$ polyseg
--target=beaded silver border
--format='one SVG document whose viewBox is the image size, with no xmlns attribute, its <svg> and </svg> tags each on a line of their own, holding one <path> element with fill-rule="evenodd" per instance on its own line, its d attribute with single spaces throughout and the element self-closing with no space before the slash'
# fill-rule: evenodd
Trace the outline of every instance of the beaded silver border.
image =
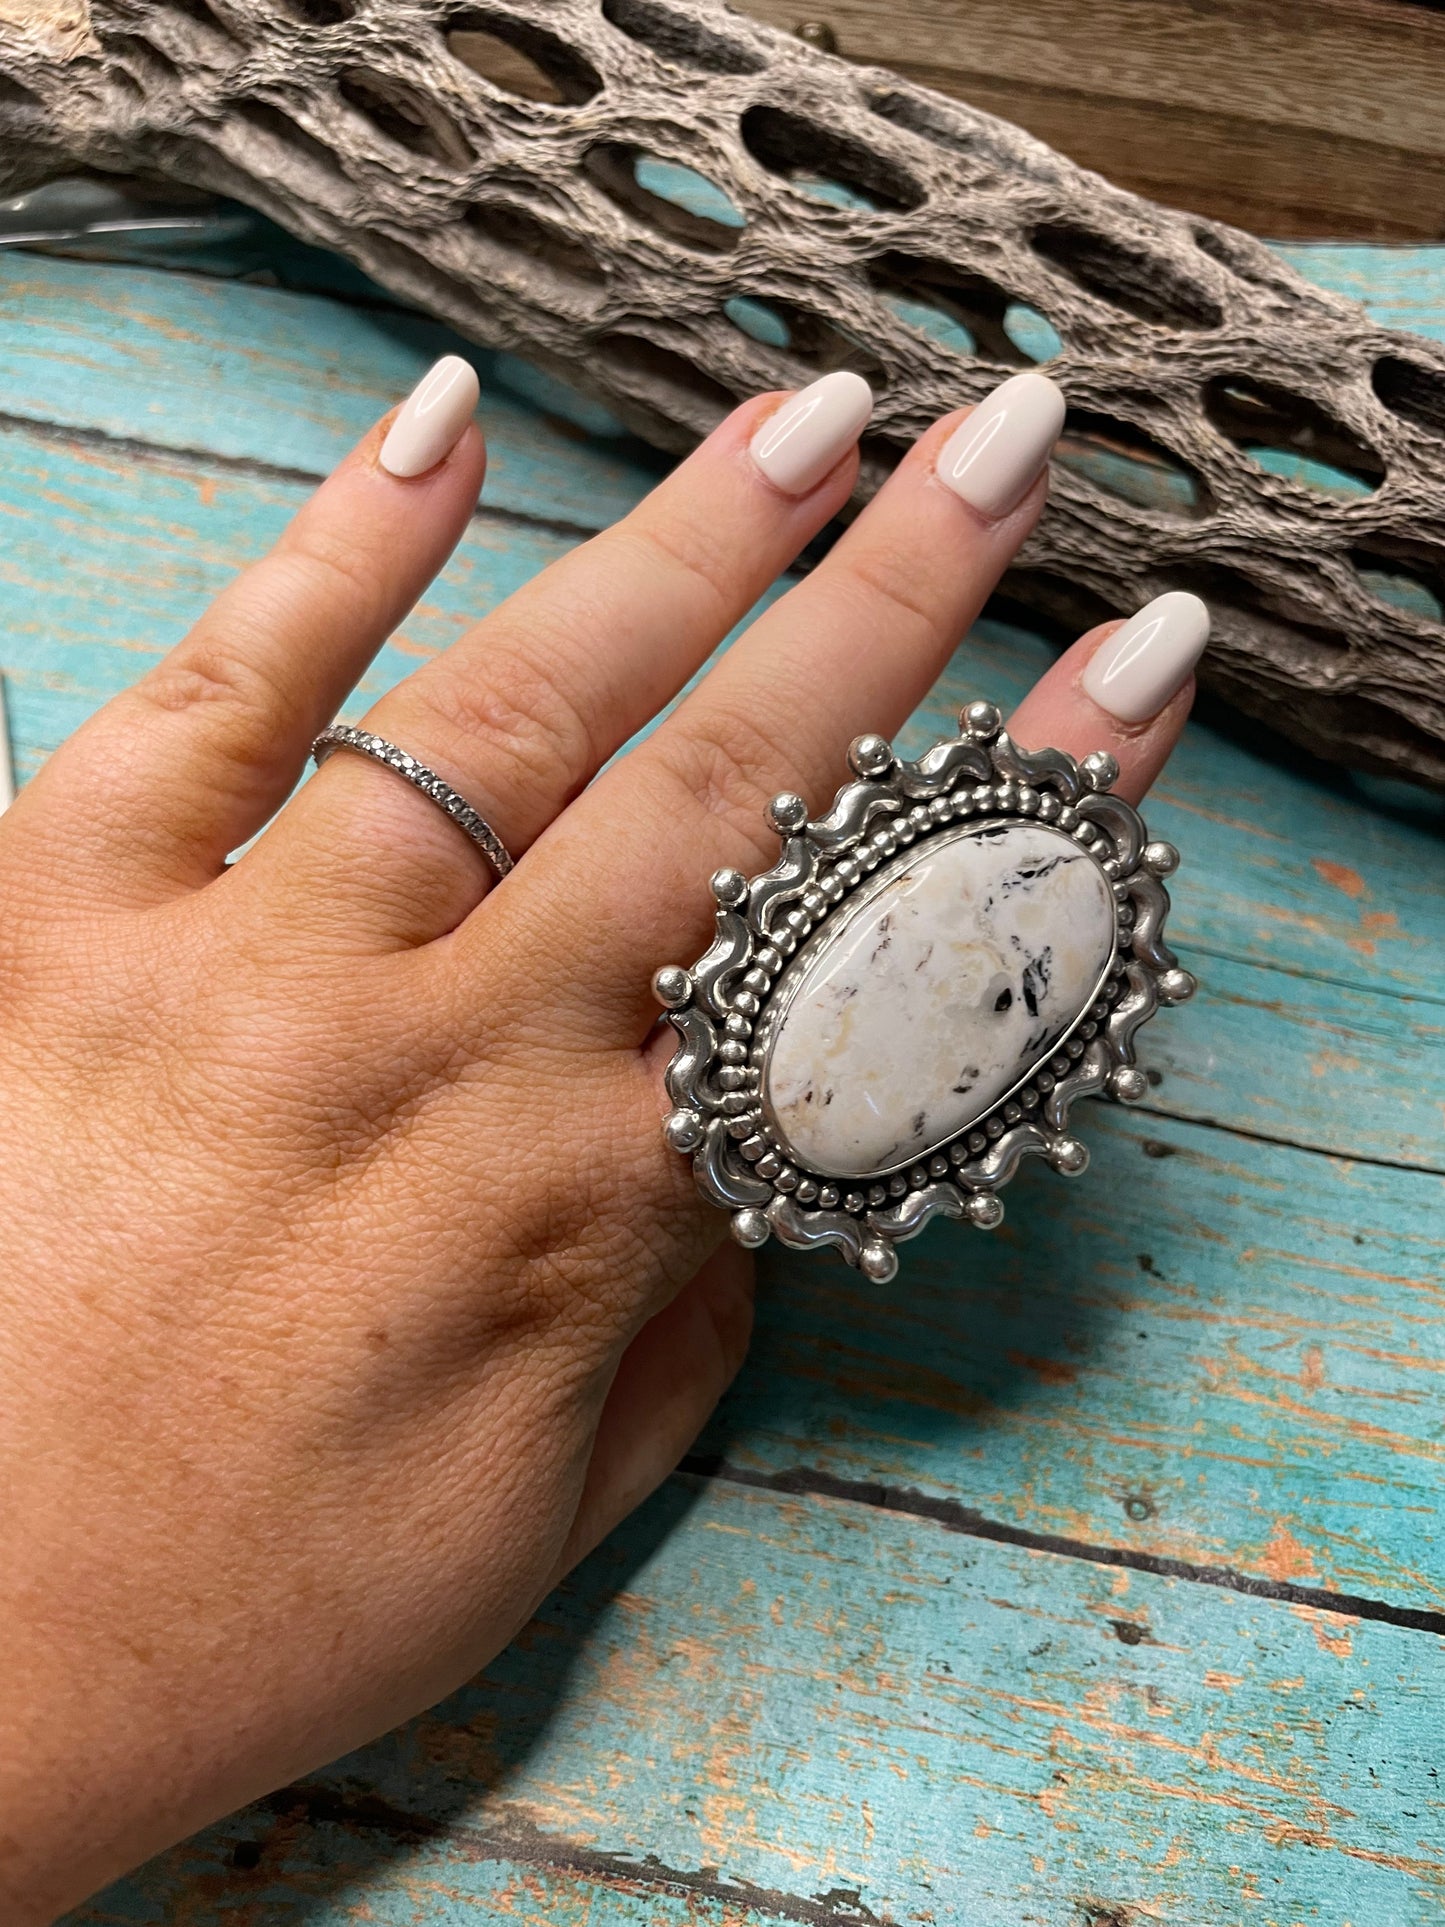
<svg viewBox="0 0 1445 1927">
<path fill-rule="evenodd" d="M 1172 844 L 1150 840 L 1138 811 L 1111 790 L 1119 774 L 1115 757 L 1101 750 L 1078 761 L 1058 749 L 1023 751 L 1007 736 L 995 705 L 976 701 L 962 709 L 958 737 L 943 739 L 915 761 L 902 761 L 879 735 L 859 736 L 847 754 L 855 779 L 840 789 L 828 814 L 811 821 L 804 799 L 787 792 L 774 797 L 765 815 L 783 842 L 780 861 L 752 879 L 725 868 L 710 879 L 717 906 L 715 941 L 690 970 L 668 964 L 654 974 L 653 988 L 680 1040 L 665 1077 L 672 1108 L 662 1127 L 671 1148 L 690 1157 L 701 1194 L 731 1214 L 733 1238 L 752 1249 L 774 1236 L 793 1249 L 833 1247 L 872 1280 L 887 1281 L 899 1268 L 895 1247 L 941 1215 L 991 1230 L 1005 1215 L 998 1192 L 1030 1154 L 1070 1177 L 1088 1167 L 1088 1148 L 1067 1130 L 1071 1105 L 1086 1094 L 1137 1102 L 1148 1088 L 1134 1055 L 1134 1035 L 1160 1005 L 1187 1001 L 1197 987 L 1162 938 L 1170 899 L 1162 881 L 1180 861 Z M 761 1098 L 770 999 L 790 960 L 880 867 L 903 848 L 970 819 L 979 823 L 1044 822 L 1071 836 L 1108 877 L 1117 906 L 1116 945 L 1093 1001 L 1038 1065 L 990 1109 L 919 1163 L 850 1183 L 802 1168 L 767 1121 Z"/>
</svg>

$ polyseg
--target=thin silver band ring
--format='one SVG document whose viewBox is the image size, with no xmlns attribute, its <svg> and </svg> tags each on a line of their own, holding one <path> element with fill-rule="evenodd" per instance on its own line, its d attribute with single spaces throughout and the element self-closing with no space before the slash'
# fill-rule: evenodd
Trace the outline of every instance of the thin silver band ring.
<svg viewBox="0 0 1445 1927">
<path fill-rule="evenodd" d="M 396 745 L 369 731 L 337 722 L 320 733 L 310 748 L 318 768 L 336 748 L 350 749 L 371 758 L 396 773 L 443 810 L 464 831 L 492 867 L 499 881 L 514 868 L 513 859 L 500 839 L 479 813 L 435 772 Z"/>
</svg>

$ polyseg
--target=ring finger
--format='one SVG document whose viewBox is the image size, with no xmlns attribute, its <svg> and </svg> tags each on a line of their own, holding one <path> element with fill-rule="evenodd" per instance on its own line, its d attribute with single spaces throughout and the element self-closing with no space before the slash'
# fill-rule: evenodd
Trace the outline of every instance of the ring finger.
<svg viewBox="0 0 1445 1927">
<path fill-rule="evenodd" d="M 741 407 L 627 519 L 560 559 L 446 652 L 381 699 L 366 719 L 365 728 L 420 760 L 478 811 L 514 858 L 520 856 L 611 755 L 667 702 L 810 538 L 846 501 L 856 473 L 855 443 L 871 409 L 871 395 L 860 377 L 836 372 L 792 397 L 762 397 Z M 322 918 L 344 925 L 350 941 L 416 945 L 455 927 L 484 895 L 493 874 L 433 803 L 356 755 L 335 755 L 278 821 L 257 855 L 280 859 L 265 886 L 283 890 L 311 928 Z"/>
</svg>

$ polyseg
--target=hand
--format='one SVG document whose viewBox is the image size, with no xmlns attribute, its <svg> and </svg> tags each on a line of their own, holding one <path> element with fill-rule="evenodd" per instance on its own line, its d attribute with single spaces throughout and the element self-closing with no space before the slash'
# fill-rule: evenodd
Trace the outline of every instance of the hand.
<svg viewBox="0 0 1445 1927">
<path fill-rule="evenodd" d="M 39 1923 L 175 1838 L 376 1734 L 451 1690 L 507 1642 L 556 1580 L 675 1465 L 740 1363 L 750 1330 L 751 1269 L 660 1134 L 662 1041 L 648 987 L 655 966 L 699 954 L 710 934 L 709 871 L 772 861 L 761 805 L 783 786 L 825 803 L 854 733 L 896 728 L 923 695 L 1040 513 L 1062 401 L 1037 375 L 930 429 L 827 559 L 756 624 L 647 741 L 597 779 L 598 768 L 685 683 L 777 574 L 849 498 L 868 397 L 855 376 L 744 404 L 627 520 L 562 560 L 375 706 L 367 724 L 441 771 L 522 859 L 501 887 L 456 825 L 397 776 L 340 752 L 288 803 L 311 742 L 443 562 L 473 511 L 485 464 L 470 370 L 449 361 L 339 468 L 268 556 L 227 590 L 178 649 L 61 748 L 0 824 L 0 1460 L 7 1472 L 0 1521 L 0 1914 Z M 1205 627 L 1193 598 L 1168 598 L 1119 642 L 1103 628 L 1076 645 L 1034 691 L 1011 726 L 1024 744 L 1114 750 L 1126 794 L 1142 795 L 1183 724 Z"/>
</svg>

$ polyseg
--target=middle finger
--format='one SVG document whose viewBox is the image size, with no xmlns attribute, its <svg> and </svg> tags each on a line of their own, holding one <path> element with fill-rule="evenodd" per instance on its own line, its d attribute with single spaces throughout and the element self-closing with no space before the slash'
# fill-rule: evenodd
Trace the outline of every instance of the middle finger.
<svg viewBox="0 0 1445 1927">
<path fill-rule="evenodd" d="M 718 864 L 740 864 L 778 848 L 762 817 L 762 804 L 779 790 L 798 791 L 815 807 L 841 775 L 840 747 L 861 731 L 893 732 L 932 685 L 1043 509 L 1047 458 L 1064 420 L 1064 397 L 1047 377 L 1031 373 L 1011 378 L 968 415 L 946 417 L 927 432 L 824 563 L 757 622 L 666 723 L 570 810 L 549 838 L 558 868 L 548 881 L 587 861 L 589 848 L 606 827 L 609 871 L 648 879 L 632 893 L 614 957 L 596 944 L 584 994 L 594 1010 L 599 990 L 623 1033 L 635 1032 L 639 1014 L 636 957 L 663 959 L 688 942 L 679 905 L 698 906 L 698 879 Z M 556 901 L 577 901 L 577 888 L 562 887 Z"/>
</svg>

